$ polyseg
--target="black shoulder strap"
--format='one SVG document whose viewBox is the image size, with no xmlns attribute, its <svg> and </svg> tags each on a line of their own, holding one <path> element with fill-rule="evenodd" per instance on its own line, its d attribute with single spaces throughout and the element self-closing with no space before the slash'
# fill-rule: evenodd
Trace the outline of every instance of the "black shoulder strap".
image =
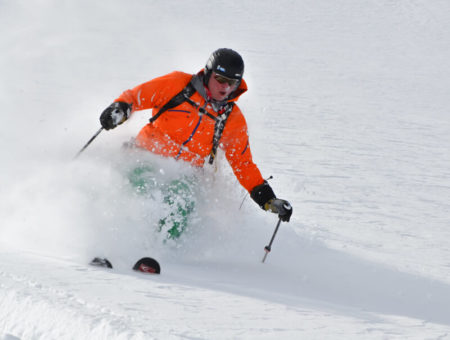
<svg viewBox="0 0 450 340">
<path fill-rule="evenodd" d="M 181 91 L 172 98 L 163 106 L 160 109 L 155 115 L 150 118 L 150 123 L 152 123 L 161 116 L 162 113 L 181 104 L 193 95 L 196 91 L 193 85 L 191 80 L 183 89 L 182 91 Z"/>
<path fill-rule="evenodd" d="M 212 120 L 216 121 L 217 118 L 213 115 L 208 112 L 204 107 L 200 107 L 198 103 L 194 102 L 193 100 L 189 98 L 185 98 L 186 101 L 192 106 L 198 110 L 200 114 L 205 115 L 212 119 Z M 206 107 L 206 102 L 205 105 Z"/>
<path fill-rule="evenodd" d="M 210 155 L 209 160 L 209 164 L 213 164 L 214 160 L 216 156 L 218 145 L 219 147 L 221 137 L 227 120 L 229 116 L 233 109 L 235 103 L 231 102 L 227 104 L 225 111 L 216 118 L 215 129 L 214 127 L 213 146 Z"/>
<path fill-rule="evenodd" d="M 212 164 L 214 161 L 221 137 L 227 120 L 234 106 L 234 102 L 228 103 L 224 112 L 217 117 L 213 116 L 203 108 L 189 98 L 196 92 L 191 80 L 181 91 L 172 98 L 164 105 L 161 108 L 155 115 L 150 118 L 150 123 L 152 123 L 158 119 L 164 112 L 181 104 L 186 101 L 191 105 L 198 109 L 201 114 L 205 114 L 212 119 L 215 120 L 215 124 L 213 140 L 213 144 L 209 160 L 209 164 Z"/>
</svg>

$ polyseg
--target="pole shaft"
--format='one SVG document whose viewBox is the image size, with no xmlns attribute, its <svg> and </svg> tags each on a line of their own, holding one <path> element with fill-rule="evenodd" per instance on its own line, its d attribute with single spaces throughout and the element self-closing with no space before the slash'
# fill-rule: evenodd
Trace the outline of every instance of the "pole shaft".
<svg viewBox="0 0 450 340">
<path fill-rule="evenodd" d="M 264 248 L 265 252 L 265 254 L 262 260 L 262 263 L 264 263 L 266 259 L 267 256 L 271 250 L 271 247 L 277 232 L 279 228 L 281 222 L 281 218 L 279 218 L 278 222 L 275 229 L 271 239 L 269 245 L 268 245 Z"/>
<path fill-rule="evenodd" d="M 281 222 L 281 218 L 279 219 L 274 232 L 270 241 L 269 246 L 268 244 L 269 251 L 270 251 L 272 243 L 273 243 L 274 239 L 279 228 Z"/>
<path fill-rule="evenodd" d="M 76 155 L 74 158 L 75 159 L 89 146 L 96 137 L 100 134 L 103 129 L 103 127 L 101 127 L 91 138 L 83 147 Z"/>
</svg>

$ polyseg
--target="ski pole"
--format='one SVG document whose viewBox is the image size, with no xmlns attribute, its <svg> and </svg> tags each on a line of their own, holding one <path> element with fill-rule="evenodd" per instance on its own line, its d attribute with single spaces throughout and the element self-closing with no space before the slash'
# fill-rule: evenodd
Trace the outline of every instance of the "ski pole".
<svg viewBox="0 0 450 340">
<path fill-rule="evenodd" d="M 104 128 L 102 126 L 91 138 L 84 146 L 76 155 L 74 158 L 75 159 L 88 147 L 91 143 L 101 132 Z"/>
<path fill-rule="evenodd" d="M 265 246 L 264 251 L 265 249 L 265 253 L 266 252 L 262 260 L 262 263 L 264 263 L 267 256 L 271 250 L 271 247 L 277 232 L 279 228 L 281 222 L 281 218 L 280 217 L 277 224 L 271 239 L 269 245 Z"/>
</svg>

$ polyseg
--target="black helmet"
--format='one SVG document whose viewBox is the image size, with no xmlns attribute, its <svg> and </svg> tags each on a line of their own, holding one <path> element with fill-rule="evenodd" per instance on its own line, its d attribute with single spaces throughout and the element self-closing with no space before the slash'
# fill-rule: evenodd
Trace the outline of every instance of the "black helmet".
<svg viewBox="0 0 450 340">
<path fill-rule="evenodd" d="M 243 76 L 244 68 L 244 63 L 242 57 L 235 51 L 231 49 L 226 48 L 222 48 L 213 52 L 209 58 L 206 64 L 205 69 L 205 84 L 207 84 L 212 73 L 213 72 L 224 76 L 228 78 L 241 80 Z"/>
</svg>

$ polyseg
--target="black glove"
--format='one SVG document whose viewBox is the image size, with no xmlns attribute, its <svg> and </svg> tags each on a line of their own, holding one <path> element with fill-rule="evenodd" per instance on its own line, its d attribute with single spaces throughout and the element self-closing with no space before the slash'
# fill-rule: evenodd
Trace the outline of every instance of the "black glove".
<svg viewBox="0 0 450 340">
<path fill-rule="evenodd" d="M 266 181 L 264 183 L 255 187 L 251 192 L 251 197 L 261 208 L 265 210 L 269 210 L 274 213 L 277 213 L 279 217 L 282 221 L 289 222 L 293 210 L 291 206 L 288 201 L 276 198 L 275 194 L 270 186 Z"/>
<path fill-rule="evenodd" d="M 132 108 L 131 104 L 123 102 L 114 102 L 103 111 L 100 117 L 100 121 L 103 128 L 107 130 L 112 129 L 121 124 L 126 120 L 127 120 L 131 112 L 131 108 Z"/>
<path fill-rule="evenodd" d="M 281 220 L 285 222 L 289 222 L 291 216 L 293 211 L 292 207 L 288 201 L 282 199 L 274 198 L 265 204 L 265 210 L 269 210 L 274 213 L 278 214 L 278 215 Z"/>
</svg>

